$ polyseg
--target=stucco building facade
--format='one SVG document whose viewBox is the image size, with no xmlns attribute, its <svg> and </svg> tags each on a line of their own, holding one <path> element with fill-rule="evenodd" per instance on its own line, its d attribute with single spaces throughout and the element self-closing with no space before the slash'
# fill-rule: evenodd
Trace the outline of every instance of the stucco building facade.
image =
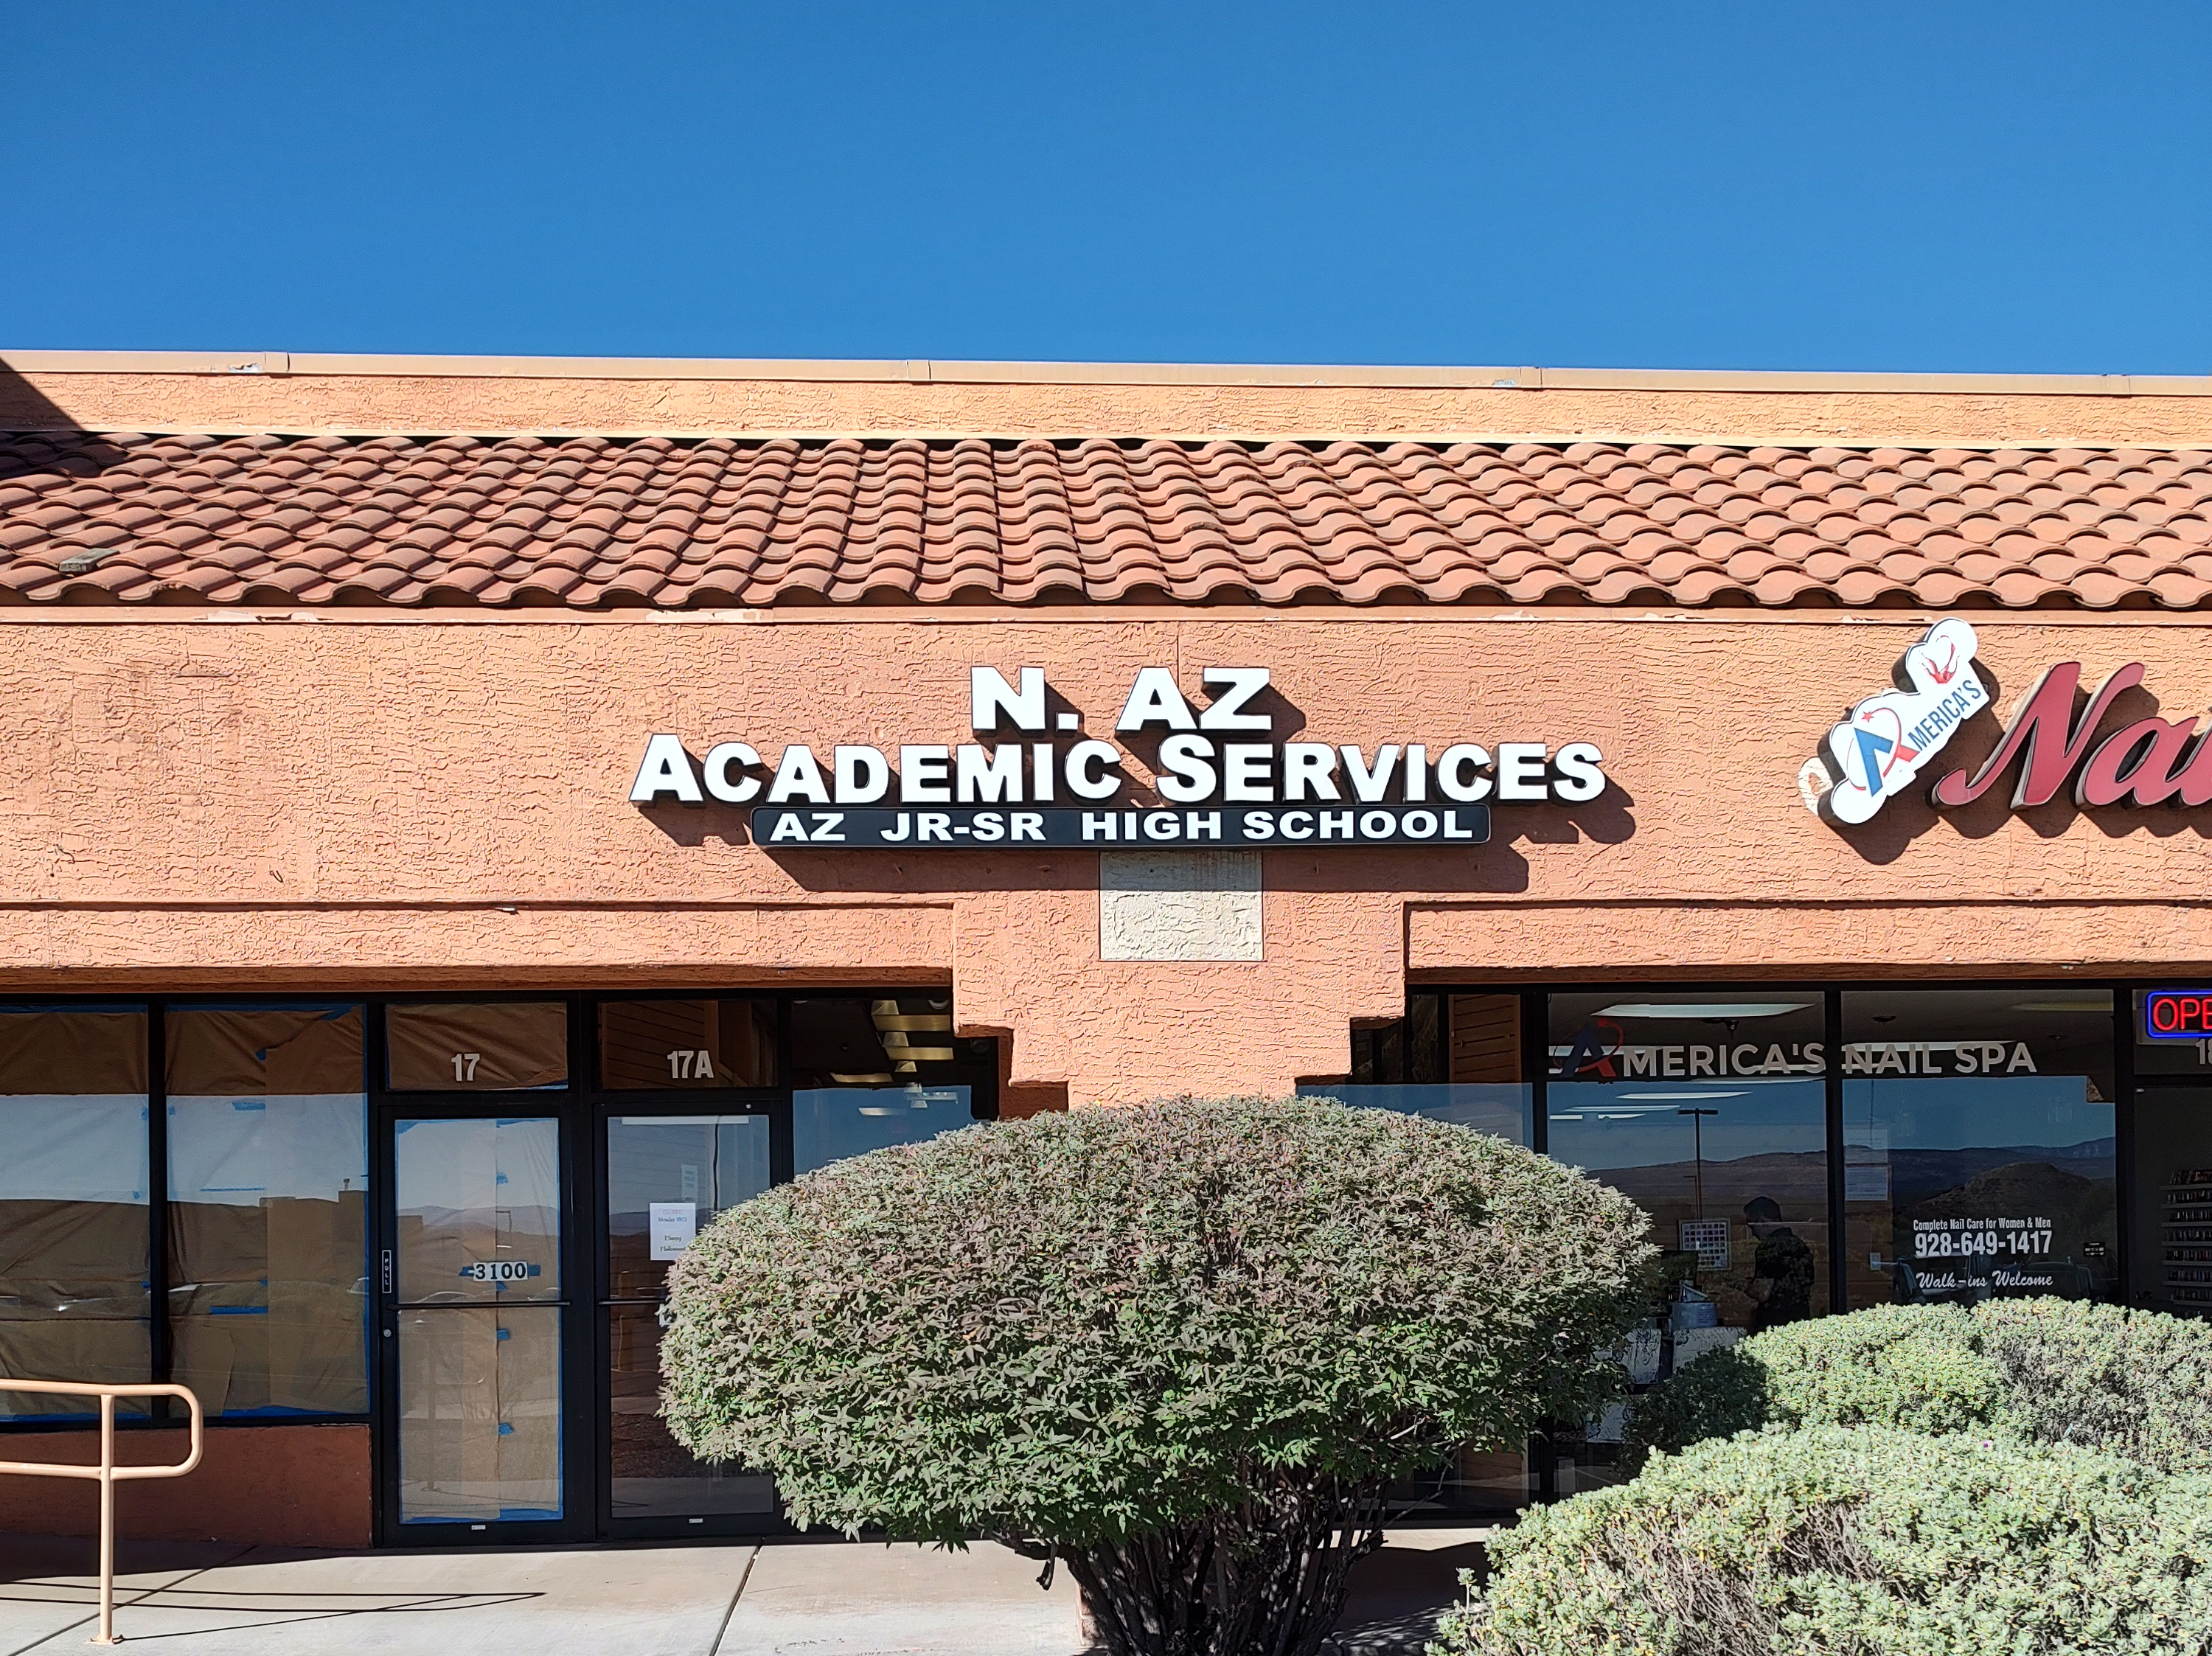
<svg viewBox="0 0 2212 1656">
<path fill-rule="evenodd" d="M 222 1405 L 203 1472 L 126 1494 L 126 1522 L 161 1533 L 349 1544 L 722 1532 L 774 1520 L 760 1481 L 688 1466 L 650 1422 L 652 1303 L 691 1228 L 775 1178 L 972 1119 L 1176 1095 L 1309 1089 L 1468 1121 L 1589 1167 L 1646 1202 L 1676 1266 L 1649 1342 L 1652 1373 L 1752 1326 L 1891 1298 L 2063 1291 L 2187 1311 L 2211 1299 L 2212 1230 L 2192 1222 L 2212 1142 L 2199 1128 L 2212 953 L 2203 897 L 2212 770 L 2195 786 L 2212 576 L 2212 383 L 1385 371 L 69 356 L 16 353 L 0 381 L 0 755 L 1 1098 L 25 1151 L 0 1202 L 0 1366 L 11 1378 L 182 1378 Z M 1469 1458 L 1408 1508 L 1461 1511 L 1607 1476 L 1607 1422 L 1567 1423 L 1533 1460 Z M 82 1432 L 25 1395 L 4 1398 L 21 1459 L 82 1449 Z M 0 1488 L 10 1526 L 54 1527 L 51 1488 Z"/>
</svg>

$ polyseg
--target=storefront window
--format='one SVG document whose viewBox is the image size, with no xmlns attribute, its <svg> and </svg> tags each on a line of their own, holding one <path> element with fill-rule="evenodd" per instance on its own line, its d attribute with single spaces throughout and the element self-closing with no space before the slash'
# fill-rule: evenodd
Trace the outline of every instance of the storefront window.
<svg viewBox="0 0 2212 1656">
<path fill-rule="evenodd" d="M 2134 1198 L 2130 1212 L 2130 1301 L 2136 1305 L 2173 1313 L 2212 1314 L 2212 984 L 2180 984 L 2135 992 L 2130 1010 L 2134 1069 L 2139 1082 L 2134 1110 Z"/>
<path fill-rule="evenodd" d="M 2157 1311 L 2203 1315 L 2212 1312 L 2212 1088 L 2187 1087 L 2140 1089 L 2136 1106 L 2136 1198 L 2133 1205 L 2130 1265 L 2133 1303 Z"/>
<path fill-rule="evenodd" d="M 840 1160 L 894 1145 L 921 1142 L 973 1124 L 972 1089 L 965 1085 L 926 1087 L 918 1084 L 902 1088 L 840 1088 L 802 1089 L 793 1093 L 793 1130 L 795 1173 L 802 1174 Z"/>
<path fill-rule="evenodd" d="M 1822 1313 L 1830 1308 L 1824 994 L 1762 987 L 1656 994 L 1638 991 L 1548 997 L 1547 1151 L 1632 1198 L 1651 1217 L 1651 1240 L 1662 1250 L 1649 1319 L 1617 1352 L 1634 1382 L 1629 1402 L 1562 1436 L 1562 1489 L 1614 1481 L 1613 1461 L 1628 1410 L 1648 1385 L 1748 1334 Z"/>
<path fill-rule="evenodd" d="M 147 1020 L 143 1009 L 0 1006 L 0 1375 L 84 1382 L 143 1382 L 150 1378 Z M 83 1412 L 72 1399 L 0 1391 L 0 1417 L 39 1417 Z M 123 1412 L 143 1413 L 142 1405 L 125 1403 Z"/>
<path fill-rule="evenodd" d="M 670 1266 L 717 1216 L 768 1189 L 770 1182 L 770 1119 L 765 1113 L 617 1117 L 607 1124 L 609 1308 L 609 1404 L 612 1516 L 620 1520 L 772 1512 L 776 1502 L 771 1480 L 735 1467 L 699 1461 L 674 1440 L 659 1417 L 661 1311 Z"/>
<path fill-rule="evenodd" d="M 2212 1082 L 2212 984 L 2192 986 L 2168 986 L 2133 992 L 2131 1011 L 2134 1071 L 2138 1077 L 2196 1079 Z"/>
<path fill-rule="evenodd" d="M 790 1010 L 793 1084 L 801 1088 L 869 1086 L 926 1082 L 957 1059 L 950 995 L 910 994 L 885 997 L 823 997 L 794 1000 Z"/>
<path fill-rule="evenodd" d="M 193 1389 L 209 1416 L 367 1411 L 365 1207 L 368 1177 L 363 1008 L 341 1005 L 179 1008 L 167 1014 L 168 1287 L 173 1378 Z"/>
<path fill-rule="evenodd" d="M 1334 1098 L 1358 1107 L 1391 1110 L 1464 1126 L 1527 1147 L 1533 1140 L 1533 1089 L 1524 1077 L 1520 996 L 1509 993 L 1461 993 L 1421 990 L 1409 994 L 1405 1018 L 1353 1029 L 1351 1042 L 1352 1069 L 1347 1080 L 1302 1083 L 1297 1089 L 1301 1095 Z M 1466 1451 L 1390 1489 L 1387 1497 L 1400 1516 L 1495 1515 L 1523 1507 L 1531 1495 L 1527 1454 L 1513 1451 Z"/>
<path fill-rule="evenodd" d="M 950 996 L 921 993 L 891 996 L 809 998 L 791 1003 L 790 1022 L 793 1078 L 793 1139 L 795 1172 L 802 1174 L 831 1162 L 891 1145 L 920 1142 L 972 1124 L 974 1089 L 959 1077 L 961 1050 L 954 1037 Z"/>
<path fill-rule="evenodd" d="M 557 1001 L 393 1004 L 386 1012 L 388 1086 L 393 1092 L 528 1090 L 564 1086 L 568 1079 L 567 1006 Z"/>
<path fill-rule="evenodd" d="M 1521 1000 L 1517 995 L 1417 992 L 1409 997 L 1407 1016 L 1385 1025 L 1359 1028 L 1352 1032 L 1352 1069 L 1346 1081 L 1301 1083 L 1297 1090 L 1303 1095 L 1334 1097 L 1357 1107 L 1389 1109 L 1467 1126 L 1526 1146 L 1533 1140 L 1533 1091 L 1522 1073 Z"/>
<path fill-rule="evenodd" d="M 1996 1295 L 2041 1294 L 2104 1298 L 2118 1287 L 2112 997 L 2108 992 L 2023 988 L 1992 991 L 1891 990 L 1843 995 L 1845 1272 L 1851 1303 L 1972 1301 Z"/>
<path fill-rule="evenodd" d="M 602 1001 L 598 1010 L 600 1085 L 607 1089 L 634 1091 L 769 1087 L 775 1083 L 775 1021 L 774 1003 L 741 998 Z"/>
</svg>

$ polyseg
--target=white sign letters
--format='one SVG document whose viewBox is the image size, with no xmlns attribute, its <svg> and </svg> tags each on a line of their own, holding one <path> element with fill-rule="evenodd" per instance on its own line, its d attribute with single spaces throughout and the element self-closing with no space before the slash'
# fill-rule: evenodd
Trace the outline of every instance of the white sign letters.
<svg viewBox="0 0 2212 1656">
<path fill-rule="evenodd" d="M 787 744 L 770 764 L 753 744 L 720 741 L 698 759 L 679 733 L 655 733 L 647 741 L 628 798 L 636 804 L 716 803 L 793 808 L 787 836 L 816 841 L 812 822 L 799 815 L 817 807 L 857 808 L 1098 805 L 1121 801 L 1140 752 L 1158 797 L 1171 805 L 1310 806 L 1291 820 L 1316 819 L 1317 837 L 1328 839 L 1327 806 L 1420 807 L 1437 840 L 1470 836 L 1445 830 L 1437 807 L 1591 803 L 1606 789 L 1602 754 L 1589 742 L 1382 741 L 1373 744 L 1277 738 L 1277 713 L 1267 707 L 1272 672 L 1263 666 L 1206 666 L 1197 674 L 1199 695 L 1188 695 L 1168 666 L 1138 670 L 1113 725 L 1114 741 L 1084 735 L 1082 714 L 1054 701 L 1043 669 L 976 666 L 969 672 L 971 743 L 836 743 L 821 755 L 811 743 Z M 916 833 L 928 813 L 901 811 Z M 1000 837 L 1021 838 L 1002 819 Z"/>
</svg>

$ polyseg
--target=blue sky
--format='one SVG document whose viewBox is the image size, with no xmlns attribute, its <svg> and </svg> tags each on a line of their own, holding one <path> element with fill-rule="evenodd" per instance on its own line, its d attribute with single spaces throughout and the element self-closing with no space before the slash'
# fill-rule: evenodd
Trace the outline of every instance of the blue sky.
<svg viewBox="0 0 2212 1656">
<path fill-rule="evenodd" d="M 0 345 L 20 347 L 1188 361 L 2203 373 L 2212 370 L 2212 5 L 1876 4 L 862 6 L 395 4 L 16 7 L 0 35 L 9 250 L 0 263 Z"/>
</svg>

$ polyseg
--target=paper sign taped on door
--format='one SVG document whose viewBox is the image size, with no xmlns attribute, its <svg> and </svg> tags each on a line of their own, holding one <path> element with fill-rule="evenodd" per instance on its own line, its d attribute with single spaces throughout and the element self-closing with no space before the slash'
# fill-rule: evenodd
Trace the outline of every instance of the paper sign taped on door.
<svg viewBox="0 0 2212 1656">
<path fill-rule="evenodd" d="M 649 1258 L 654 1261 L 673 1261 L 680 1259 L 696 1236 L 696 1204 L 692 1202 L 655 1203 L 649 1204 Z"/>
</svg>

